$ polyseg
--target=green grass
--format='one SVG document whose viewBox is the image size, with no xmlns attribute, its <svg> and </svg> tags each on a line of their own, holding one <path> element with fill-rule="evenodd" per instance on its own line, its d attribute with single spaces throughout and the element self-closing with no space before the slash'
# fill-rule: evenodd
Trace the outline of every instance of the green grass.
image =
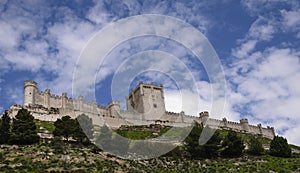
<svg viewBox="0 0 300 173">
<path fill-rule="evenodd" d="M 300 155 L 295 154 L 290 158 L 280 158 L 267 155 L 259 156 L 247 156 L 239 158 L 229 159 L 219 158 L 212 160 L 205 159 L 199 160 L 193 160 L 188 157 L 182 156 L 175 157 L 165 156 L 148 160 L 137 161 L 127 160 L 123 160 L 116 157 L 108 157 L 103 154 L 96 154 L 92 153 L 92 147 L 79 145 L 74 142 L 62 142 L 61 146 L 63 151 L 56 153 L 51 143 L 41 143 L 33 145 L 19 146 L 15 146 L 3 145 L 0 151 L 0 172 L 63 172 L 66 170 L 70 172 L 155 172 L 230 172 L 300 172 Z M 162 135 L 177 136 L 185 133 L 187 129 L 181 128 L 174 128 L 170 131 L 170 127 L 162 127 L 161 129 L 154 127 L 147 127 L 129 127 L 122 130 L 115 130 L 120 134 L 133 139 L 141 139 L 157 137 L 155 134 Z M 51 132 L 54 130 L 54 124 L 50 122 L 36 121 L 37 126 L 44 128 Z M 249 140 L 249 135 L 239 133 L 244 141 Z M 225 130 L 220 130 L 220 135 L 224 136 L 229 132 Z M 269 143 L 271 140 L 261 138 L 262 143 Z M 300 149 L 298 146 L 290 145 L 295 149 Z"/>
<path fill-rule="evenodd" d="M 43 121 L 35 120 L 36 125 L 38 130 L 41 128 L 39 127 L 42 127 L 47 130 L 51 133 L 54 131 L 55 127 L 53 122 Z"/>
<path fill-rule="evenodd" d="M 127 138 L 132 139 L 139 140 L 143 139 L 147 139 L 155 137 L 151 131 L 124 131 L 116 130 L 117 133 Z"/>
</svg>

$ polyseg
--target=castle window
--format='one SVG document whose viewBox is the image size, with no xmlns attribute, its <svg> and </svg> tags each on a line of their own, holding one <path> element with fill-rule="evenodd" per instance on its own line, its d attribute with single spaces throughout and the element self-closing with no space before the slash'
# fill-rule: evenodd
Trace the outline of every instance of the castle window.
<svg viewBox="0 0 300 173">
<path fill-rule="evenodd" d="M 157 104 L 153 104 L 153 107 L 156 108 L 157 108 Z"/>
</svg>

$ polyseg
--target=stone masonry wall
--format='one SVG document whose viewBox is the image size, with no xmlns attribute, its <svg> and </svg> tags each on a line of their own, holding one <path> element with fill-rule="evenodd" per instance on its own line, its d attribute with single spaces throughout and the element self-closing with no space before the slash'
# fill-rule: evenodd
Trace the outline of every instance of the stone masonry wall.
<svg viewBox="0 0 300 173">
<path fill-rule="evenodd" d="M 265 128 L 258 124 L 257 126 L 249 125 L 247 119 L 241 119 L 240 122 L 234 122 L 228 121 L 224 118 L 221 120 L 209 118 L 208 112 L 204 112 L 200 113 L 200 117 L 191 116 L 187 115 L 183 112 L 179 113 L 170 112 L 166 112 L 165 109 L 163 90 L 163 86 L 156 86 L 152 84 L 145 84 L 141 82 L 139 84 L 126 98 L 126 102 L 127 110 L 120 110 L 120 103 L 116 101 L 109 103 L 108 108 L 97 105 L 96 101 L 90 102 L 85 101 L 81 95 L 76 99 L 68 98 L 66 93 L 64 93 L 60 96 L 51 94 L 49 89 L 46 89 L 45 92 L 40 92 L 37 86 L 37 83 L 33 81 L 26 81 L 24 84 L 24 105 L 23 107 L 29 110 L 35 118 L 44 121 L 55 121 L 59 118 L 65 115 L 69 115 L 74 118 L 81 114 L 85 114 L 92 118 L 98 124 L 102 124 L 106 123 L 116 128 L 122 125 L 141 125 L 154 123 L 152 124 L 160 123 L 166 125 L 178 126 L 183 127 L 192 124 L 194 121 L 208 125 L 213 128 L 222 129 L 228 129 L 260 135 L 269 138 L 273 138 L 275 134 L 274 128 L 270 127 Z M 16 115 L 18 110 L 23 106 L 13 105 L 9 110 L 12 117 Z"/>
</svg>

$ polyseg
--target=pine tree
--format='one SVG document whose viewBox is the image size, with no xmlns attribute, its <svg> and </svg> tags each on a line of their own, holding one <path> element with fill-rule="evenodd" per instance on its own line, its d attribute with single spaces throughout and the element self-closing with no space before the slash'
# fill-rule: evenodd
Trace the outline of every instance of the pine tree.
<svg viewBox="0 0 300 173">
<path fill-rule="evenodd" d="M 10 136 L 10 120 L 11 120 L 9 116 L 8 115 L 7 111 L 5 111 L 5 112 L 1 118 L 0 123 L 0 144 L 8 143 Z"/>
<path fill-rule="evenodd" d="M 199 158 L 201 155 L 201 146 L 199 144 L 199 139 L 203 128 L 202 127 L 199 123 L 195 122 L 195 124 L 192 129 L 190 133 L 186 138 L 184 142 L 186 146 L 187 150 L 191 155 L 192 158 Z"/>
<path fill-rule="evenodd" d="M 90 139 L 90 140 L 93 139 L 93 132 L 94 134 L 93 128 L 93 124 L 92 119 L 87 116 L 88 115 L 82 114 L 80 115 L 75 119 L 77 122 L 77 127 L 78 127 L 77 131 L 75 135 L 75 137 L 78 136 L 80 140 L 80 141 Z M 83 135 L 84 133 L 84 137 Z M 88 139 L 85 139 L 86 138 Z"/>
<path fill-rule="evenodd" d="M 85 128 L 81 126 L 77 119 L 73 120 L 75 121 L 75 125 L 74 130 L 72 133 L 72 136 L 74 139 L 82 144 L 87 145 L 91 144 L 91 141 L 92 137 L 90 138 L 87 137 L 88 131 L 87 133 L 82 129 Z"/>
<path fill-rule="evenodd" d="M 261 142 L 260 142 L 258 138 L 252 137 L 251 137 L 249 142 L 249 146 L 248 153 L 252 155 L 262 155 L 264 153 L 264 149 Z"/>
<path fill-rule="evenodd" d="M 23 109 L 23 108 L 19 110 L 17 114 L 13 120 L 11 135 L 9 142 L 15 144 L 31 144 L 36 143 L 39 141 L 39 137 L 37 133 L 37 129 L 36 125 L 34 121 L 34 118 L 27 109 Z"/>
<path fill-rule="evenodd" d="M 201 146 L 201 157 L 204 158 L 214 158 L 218 157 L 219 153 L 221 138 L 219 134 L 219 131 L 217 130 L 212 129 L 207 126 L 206 128 L 205 126 L 205 133 L 208 134 L 213 134 L 210 138 L 205 144 Z"/>
<path fill-rule="evenodd" d="M 191 154 L 192 158 L 214 158 L 218 157 L 219 153 L 221 139 L 218 130 L 211 129 L 208 125 L 203 129 L 202 125 L 196 123 L 189 135 L 186 139 L 185 142 L 187 147 L 187 151 Z M 200 137 L 202 133 L 203 133 L 205 139 L 205 135 L 209 135 L 209 140 L 207 141 L 202 145 L 199 144 Z M 210 135 L 213 134 L 212 136 Z"/>
<path fill-rule="evenodd" d="M 221 153 L 221 156 L 226 157 L 238 157 L 242 156 L 243 150 L 245 147 L 242 140 L 237 134 L 235 131 L 229 131 L 222 144 L 223 150 Z"/>
<path fill-rule="evenodd" d="M 73 136 L 75 129 L 76 131 L 77 126 L 76 121 L 69 116 L 64 116 L 60 119 L 58 119 L 54 122 L 55 130 L 53 131 L 53 135 L 56 136 L 63 137 L 68 141 L 71 136 Z"/>
<path fill-rule="evenodd" d="M 275 136 L 271 142 L 270 145 L 270 155 L 280 157 L 291 157 L 291 148 L 288 143 L 286 139 L 282 137 L 279 136 Z"/>
</svg>

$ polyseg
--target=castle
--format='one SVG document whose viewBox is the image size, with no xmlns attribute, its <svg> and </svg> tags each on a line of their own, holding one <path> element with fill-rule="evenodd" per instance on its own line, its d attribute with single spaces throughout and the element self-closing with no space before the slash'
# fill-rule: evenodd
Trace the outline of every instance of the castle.
<svg viewBox="0 0 300 173">
<path fill-rule="evenodd" d="M 228 121 L 224 118 L 221 120 L 210 118 L 208 112 L 201 112 L 198 117 L 194 116 L 186 115 L 183 111 L 179 113 L 169 112 L 165 110 L 164 89 L 162 85 L 158 86 L 141 82 L 132 90 L 126 98 L 126 110 L 120 110 L 120 101 L 111 101 L 107 107 L 97 105 L 96 101 L 88 102 L 81 96 L 76 99 L 69 98 L 65 92 L 61 96 L 55 95 L 50 93 L 50 89 L 47 89 L 43 92 L 39 91 L 36 81 L 24 81 L 24 106 L 16 105 L 17 104 L 11 106 L 8 112 L 11 117 L 14 117 L 21 108 L 27 108 L 35 118 L 44 121 L 55 121 L 65 115 L 68 115 L 75 119 L 78 115 L 85 114 L 92 118 L 94 124 L 100 125 L 106 124 L 113 128 L 118 128 L 124 125 L 142 125 L 157 124 L 180 127 L 190 126 L 193 121 L 207 125 L 213 128 L 229 129 L 237 131 L 259 135 L 272 139 L 275 135 L 274 127 L 262 127 L 261 123 L 256 126 L 249 124 L 247 119 L 241 119 L 239 123 Z"/>
</svg>

